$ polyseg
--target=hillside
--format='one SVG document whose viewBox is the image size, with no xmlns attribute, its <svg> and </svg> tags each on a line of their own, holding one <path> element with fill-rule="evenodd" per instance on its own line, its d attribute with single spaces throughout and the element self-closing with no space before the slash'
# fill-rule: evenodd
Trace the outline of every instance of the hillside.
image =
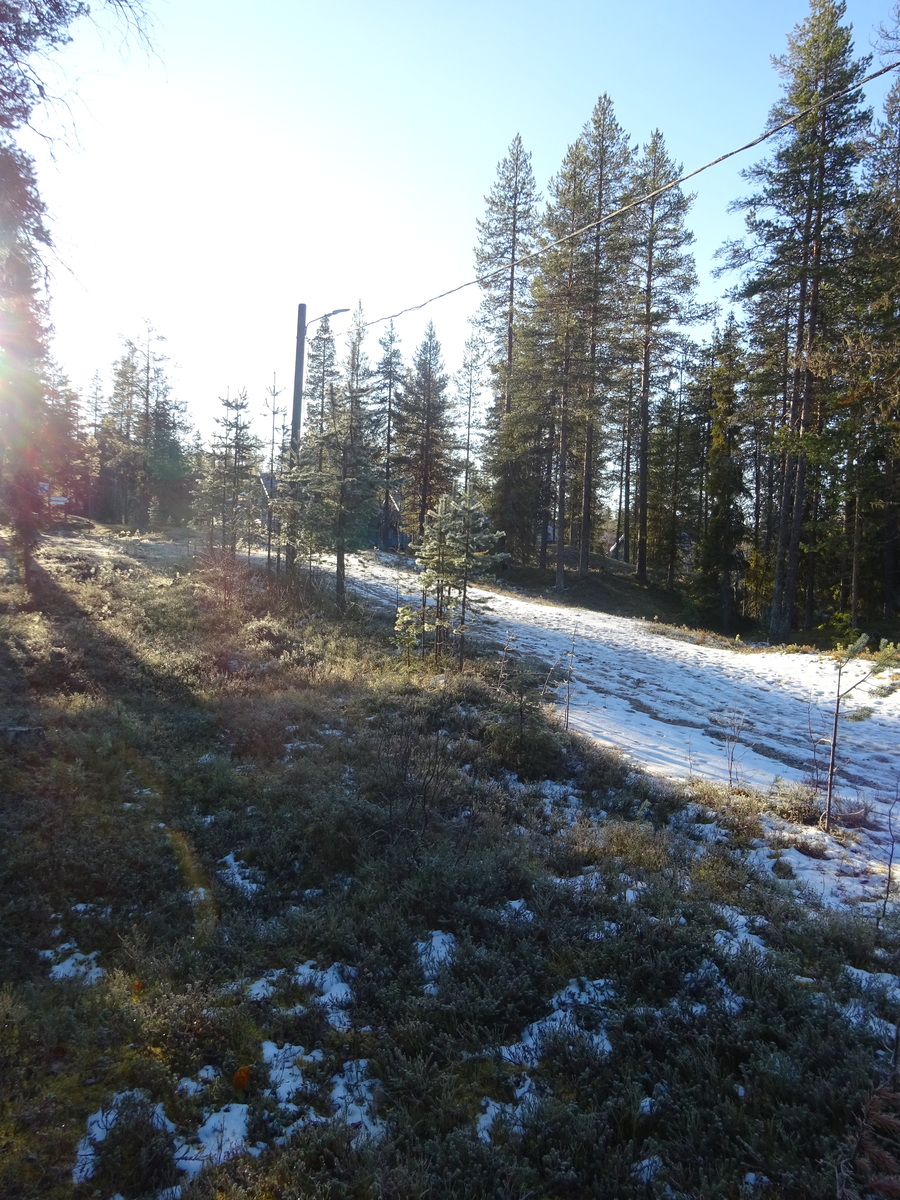
<svg viewBox="0 0 900 1200">
<path fill-rule="evenodd" d="M 665 779 L 560 723 L 544 689 L 553 658 L 535 628 L 504 647 L 507 609 L 466 671 L 398 655 L 383 616 L 361 605 L 339 621 L 319 588 L 284 597 L 263 575 L 80 532 L 43 541 L 31 596 L 10 576 L 2 587 L 2 927 L 0 1193 L 13 1197 L 423 1197 L 882 1196 L 900 1189 L 896 1024 L 900 1002 L 900 926 L 884 866 L 868 866 L 869 904 L 828 905 L 796 882 L 803 863 L 825 862 L 808 793 L 796 785 L 755 793 L 744 779 Z M 838 832 L 849 858 L 870 834 L 892 851 L 891 831 L 870 811 L 871 829 Z M 388 587 L 370 559 L 368 587 Z M 732 655 L 739 676 L 756 656 Z"/>
</svg>

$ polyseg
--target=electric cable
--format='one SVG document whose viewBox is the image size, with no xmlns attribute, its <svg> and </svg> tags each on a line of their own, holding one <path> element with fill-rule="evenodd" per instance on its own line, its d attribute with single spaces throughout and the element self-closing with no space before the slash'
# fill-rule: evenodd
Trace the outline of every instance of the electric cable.
<svg viewBox="0 0 900 1200">
<path fill-rule="evenodd" d="M 712 160 L 652 191 L 534 251 L 483 275 L 478 276 L 421 302 L 402 309 L 395 313 L 364 322 L 363 328 L 374 326 L 422 309 L 431 304 L 473 286 L 483 284 L 500 275 L 505 275 L 512 266 L 520 266 L 563 244 L 648 202 L 730 158 L 740 154 L 760 144 L 819 109 L 861 88 L 865 85 L 900 66 L 899 61 L 883 67 L 855 83 L 816 102 L 743 145 L 718 156 Z"/>
</svg>

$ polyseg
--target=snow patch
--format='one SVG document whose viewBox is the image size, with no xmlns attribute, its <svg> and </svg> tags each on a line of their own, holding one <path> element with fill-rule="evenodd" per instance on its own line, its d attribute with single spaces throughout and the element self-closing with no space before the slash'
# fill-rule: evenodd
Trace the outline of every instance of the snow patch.
<svg viewBox="0 0 900 1200">
<path fill-rule="evenodd" d="M 49 972 L 49 977 L 54 980 L 73 979 L 88 985 L 96 984 L 106 973 L 104 969 L 96 965 L 98 951 L 82 953 L 74 942 L 66 942 L 51 950 L 43 950 L 38 953 L 46 960 L 53 960 Z"/>
<path fill-rule="evenodd" d="M 144 1101 L 148 1098 L 142 1090 L 135 1089 L 116 1093 L 106 1108 L 102 1107 L 88 1117 L 86 1134 L 79 1142 L 76 1148 L 76 1161 L 72 1174 L 73 1183 L 80 1184 L 88 1182 L 93 1176 L 96 1170 L 97 1147 L 105 1140 L 109 1132 L 117 1124 L 122 1106 L 132 1101 Z M 153 1127 L 168 1133 L 173 1133 L 176 1127 L 166 1118 L 162 1102 L 150 1110 L 150 1119 Z"/>
<path fill-rule="evenodd" d="M 358 1137 L 376 1140 L 384 1133 L 384 1124 L 373 1115 L 376 1081 L 367 1076 L 368 1059 L 345 1061 L 342 1072 L 332 1076 L 331 1102 L 337 1118 L 349 1127 L 358 1129 Z"/>
<path fill-rule="evenodd" d="M 685 983 L 688 987 L 695 986 L 712 990 L 717 993 L 718 1002 L 729 1015 L 737 1015 L 743 1008 L 746 1002 L 744 998 L 733 992 L 723 978 L 717 965 L 709 959 L 703 959 L 697 971 L 689 973 L 685 976 Z M 685 1007 L 695 1015 L 700 1015 L 707 1010 L 704 1004 L 685 1005 L 676 1000 L 671 1002 L 672 1006 L 683 1010 Z"/>
<path fill-rule="evenodd" d="M 198 1130 L 195 1141 L 189 1142 L 181 1137 L 176 1138 L 175 1165 L 192 1179 L 205 1167 L 220 1164 L 230 1158 L 245 1152 L 260 1154 L 263 1146 L 248 1147 L 246 1142 L 249 1117 L 249 1105 L 232 1103 L 209 1115 Z"/>
<path fill-rule="evenodd" d="M 501 1057 L 507 1062 L 525 1067 L 536 1068 L 540 1063 L 546 1039 L 553 1034 L 561 1034 L 570 1038 L 586 1038 L 599 1056 L 611 1053 L 611 1044 L 603 1028 L 585 1028 L 598 1025 L 598 1010 L 615 994 L 612 982 L 603 979 L 591 981 L 583 979 L 570 979 L 567 985 L 550 999 L 551 1013 L 527 1026 L 519 1042 L 500 1048 Z"/>
<path fill-rule="evenodd" d="M 350 1018 L 345 1009 L 352 1003 L 353 995 L 348 979 L 353 979 L 356 974 L 355 968 L 337 963 L 326 969 L 317 969 L 315 960 L 309 960 L 294 969 L 294 980 L 299 985 L 315 989 L 320 993 L 314 1002 L 324 1010 L 328 1021 L 336 1029 L 345 1032 L 351 1028 Z"/>
<path fill-rule="evenodd" d="M 845 964 L 843 971 L 861 989 L 866 992 L 874 992 L 883 991 L 888 1002 L 895 1005 L 900 1005 L 900 977 L 890 973 L 872 973 Z"/>
<path fill-rule="evenodd" d="M 525 899 L 517 899 L 508 901 L 501 915 L 507 921 L 517 921 L 527 923 L 533 922 L 535 918 L 534 912 L 528 908 Z"/>
<path fill-rule="evenodd" d="M 232 887 L 246 895 L 251 895 L 260 889 L 260 884 L 251 878 L 250 867 L 236 859 L 233 851 L 219 861 L 225 865 L 217 872 L 224 881 Z"/>
<path fill-rule="evenodd" d="M 764 955 L 768 953 L 768 949 L 761 937 L 750 929 L 750 918 L 738 910 L 728 906 L 723 906 L 719 909 L 723 917 L 728 921 L 730 928 L 726 930 L 718 930 L 714 936 L 714 942 L 719 949 L 728 954 L 736 954 L 743 948 L 751 948 Z"/>
<path fill-rule="evenodd" d="M 426 980 L 423 991 L 432 996 L 438 992 L 437 980 L 442 968 L 452 960 L 456 949 L 456 940 L 453 934 L 435 929 L 429 935 L 429 940 L 417 942 L 415 948 L 423 975 Z"/>
<path fill-rule="evenodd" d="M 812 765 L 813 747 L 808 730 L 826 726 L 833 708 L 836 674 L 833 659 L 819 654 L 789 654 L 778 650 L 744 653 L 659 634 L 640 620 L 472 589 L 475 603 L 490 599 L 495 615 L 493 628 L 473 616 L 471 633 L 495 637 L 498 624 L 514 639 L 517 651 L 550 662 L 567 660 L 577 630 L 573 674 L 568 702 L 568 725 L 605 746 L 624 751 L 643 769 L 669 779 L 701 778 L 733 787 L 736 773 L 749 785 L 765 791 L 780 781 L 804 783 Z M 865 684 L 857 694 L 874 712 L 867 722 L 842 722 L 837 785 L 847 795 L 867 787 L 873 822 L 885 829 L 896 776 L 896 747 L 900 741 L 900 693 L 880 698 Z M 842 906 L 875 901 L 884 894 L 884 872 L 890 840 L 865 833 L 851 856 L 860 872 L 854 876 L 839 872 L 836 862 L 787 856 L 797 878 L 827 904 Z M 377 603 L 394 606 L 418 595 L 416 575 L 373 557 L 358 555 L 349 558 L 350 586 Z M 540 790 L 546 805 L 572 803 L 576 791 L 568 784 L 543 784 Z M 696 818 L 692 835 L 705 841 L 721 837 L 718 826 Z M 866 663 L 849 664 L 843 676 L 849 685 L 867 671 Z M 712 717 L 723 712 L 741 715 L 723 729 Z M 832 838 L 828 852 L 841 853 Z M 758 864 L 769 872 L 768 859 Z"/>
<path fill-rule="evenodd" d="M 246 986 L 247 999 L 260 1001 L 269 999 L 275 993 L 277 981 L 285 975 L 284 969 L 274 969 L 265 973 L 261 978 L 254 981 Z"/>
</svg>

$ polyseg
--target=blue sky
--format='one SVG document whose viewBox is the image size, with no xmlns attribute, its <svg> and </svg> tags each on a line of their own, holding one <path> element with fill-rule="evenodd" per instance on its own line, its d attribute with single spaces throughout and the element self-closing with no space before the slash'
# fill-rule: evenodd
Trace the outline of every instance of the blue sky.
<svg viewBox="0 0 900 1200">
<path fill-rule="evenodd" d="M 221 395 L 246 387 L 257 410 L 273 377 L 290 393 L 296 304 L 305 300 L 311 315 L 362 302 L 368 318 L 392 312 L 471 278 L 475 227 L 500 159 L 517 131 L 532 154 L 535 177 L 543 191 L 603 91 L 610 93 L 620 122 L 639 143 L 658 125 L 673 156 L 690 169 L 760 133 L 780 88 L 770 55 L 783 52 L 788 31 L 809 11 L 801 0 L 646 0 L 641 4 L 560 0 L 552 8 L 535 0 L 435 3 L 392 0 L 327 4 L 217 0 L 151 0 L 153 51 L 123 41 L 119 30 L 78 24 L 50 83 L 67 100 L 46 112 L 40 128 L 62 135 L 50 154 L 41 139 L 32 139 L 58 250 L 51 264 L 56 356 L 77 385 L 86 387 L 95 369 L 107 377 L 123 336 L 138 337 L 147 318 L 166 337 L 176 389 L 200 427 L 208 432 Z M 738 173 L 745 157 L 699 177 L 691 220 L 705 299 L 718 295 L 723 285 L 709 279 L 712 256 L 723 239 L 741 231 L 726 205 L 743 191 Z M 477 288 L 398 321 L 404 351 L 410 355 L 433 318 L 450 370 L 457 368 Z M 872 50 L 875 26 L 890 19 L 891 0 L 848 0 L 859 54 Z M 870 95 L 877 106 L 888 84 Z"/>
</svg>

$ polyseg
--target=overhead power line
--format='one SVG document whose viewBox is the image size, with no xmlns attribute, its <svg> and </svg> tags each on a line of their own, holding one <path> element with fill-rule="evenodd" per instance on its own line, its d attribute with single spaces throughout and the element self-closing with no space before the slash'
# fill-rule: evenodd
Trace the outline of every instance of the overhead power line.
<svg viewBox="0 0 900 1200">
<path fill-rule="evenodd" d="M 691 171 L 607 214 L 516 260 L 513 265 L 519 266 L 559 246 L 648 202 L 730 158 L 752 149 L 808 115 L 849 94 L 900 66 L 900 60 L 881 68 L 855 83 L 820 100 L 804 109 L 750 141 L 715 158 Z M 476 277 L 416 304 L 365 323 L 364 327 L 374 326 L 421 309 L 437 301 L 476 285 L 480 285 L 508 272 L 511 266 L 507 264 L 500 268 Z"/>
</svg>

